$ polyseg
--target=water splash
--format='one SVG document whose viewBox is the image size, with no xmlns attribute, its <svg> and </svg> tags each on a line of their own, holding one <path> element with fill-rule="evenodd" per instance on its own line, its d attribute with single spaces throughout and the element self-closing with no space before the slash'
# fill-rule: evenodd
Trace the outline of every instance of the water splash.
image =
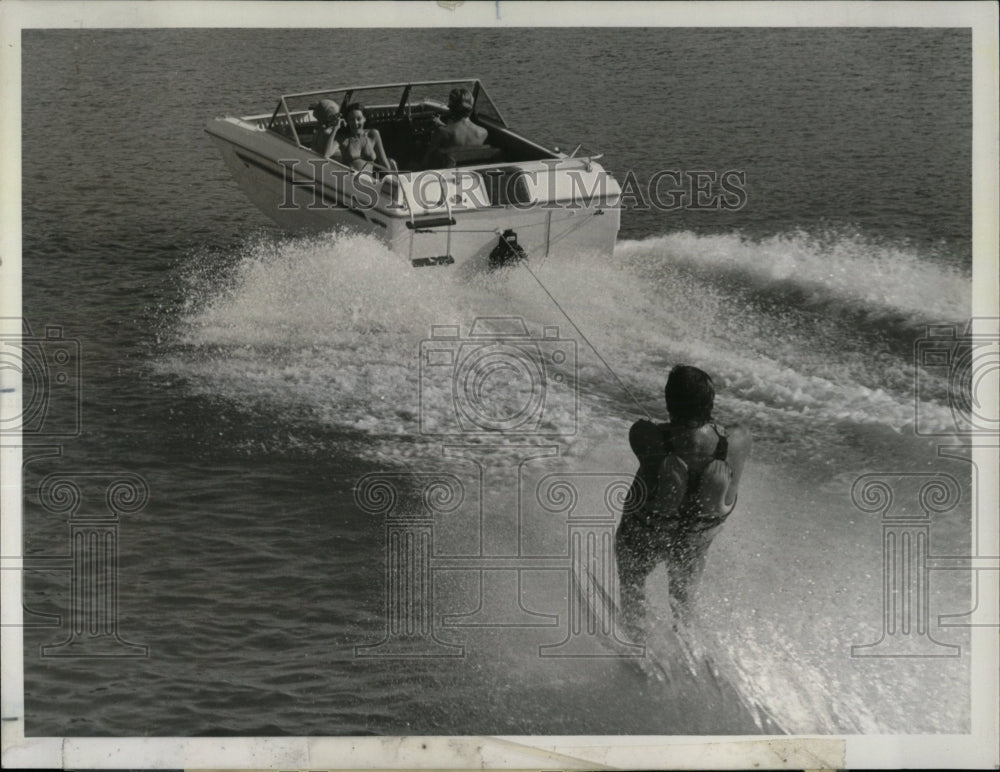
<svg viewBox="0 0 1000 772">
<path fill-rule="evenodd" d="M 576 401 L 546 401 L 540 425 L 556 436 L 567 464 L 611 444 L 620 450 L 606 468 L 630 474 L 635 467 L 624 441 L 630 421 L 647 413 L 662 418 L 662 386 L 668 367 L 679 362 L 697 363 L 715 377 L 719 419 L 748 423 L 756 438 L 755 456 L 825 480 L 891 453 L 898 460 L 918 409 L 925 420 L 945 427 L 953 420 L 942 375 L 918 371 L 932 397 L 915 403 L 913 352 L 925 324 L 968 317 L 969 277 L 962 269 L 897 245 L 877 245 L 852 235 L 823 241 L 798 232 L 754 243 L 734 234 L 704 236 L 682 233 L 620 243 L 613 260 L 587 254 L 549 258 L 494 275 L 436 269 L 412 270 L 374 238 L 343 233 L 305 238 L 252 238 L 222 259 L 224 270 L 212 271 L 194 259 L 187 302 L 173 325 L 170 347 L 157 363 L 158 370 L 182 378 L 190 392 L 227 401 L 250 416 L 265 410 L 289 429 L 284 437 L 269 437 L 268 453 L 283 442 L 290 451 L 320 454 L 334 447 L 382 466 L 424 464 L 439 453 L 443 437 L 421 431 L 456 425 L 456 406 L 450 390 L 422 380 L 419 356 L 435 325 L 455 325 L 465 341 L 476 317 L 521 317 L 534 342 L 544 341 L 544 328 L 556 328 L 570 358 L 545 374 L 571 377 Z M 708 650 L 752 704 L 765 705 L 786 729 L 873 732 L 913 718 L 909 715 L 876 716 L 858 694 L 883 702 L 846 670 L 823 676 L 823 667 L 843 652 L 813 656 L 837 630 L 784 630 L 747 640 L 731 631 L 761 628 L 760 619 L 706 628 Z M 786 598 L 753 596 L 774 590 L 771 581 L 747 574 L 709 588 L 714 597 L 739 597 L 740 607 L 780 609 Z M 768 536 L 740 530 L 738 522 L 713 549 L 735 566 L 749 546 L 766 552 Z M 783 557 L 814 555 L 772 521 L 781 510 L 762 505 L 754 524 L 777 528 L 772 543 Z M 784 476 L 771 478 L 778 497 L 803 501 L 809 486 L 793 493 Z M 807 619 L 817 614 L 803 595 L 791 617 Z M 831 598 L 819 616 L 837 618 L 840 598 Z M 838 508 L 827 500 L 815 516 L 828 521 Z M 746 491 L 748 501 L 767 499 L 766 486 Z M 450 345 L 459 361 L 478 347 Z M 843 526 L 832 538 L 839 544 L 853 537 Z M 465 444 L 496 439 L 469 435 Z M 812 515 L 784 513 L 799 523 Z M 793 575 L 812 575 L 806 568 L 792 567 Z"/>
<path fill-rule="evenodd" d="M 436 325 L 457 326 L 464 341 L 477 316 L 522 317 L 534 341 L 551 327 L 573 348 L 568 368 L 580 400 L 573 414 L 548 414 L 548 428 L 556 434 L 567 420 L 589 428 L 591 438 L 620 434 L 622 422 L 645 414 L 662 415 L 661 392 L 665 372 L 676 362 L 695 362 L 715 376 L 722 419 L 746 421 L 777 441 L 795 440 L 808 425 L 811 437 L 850 426 L 879 426 L 898 434 L 914 424 L 913 346 L 926 319 L 961 319 L 968 309 L 969 278 L 955 267 L 929 262 L 900 247 L 870 245 L 853 236 L 826 244 L 799 233 L 753 243 L 734 235 L 675 234 L 621 243 L 613 261 L 593 255 L 547 258 L 530 267 L 492 276 L 439 269 L 411 270 L 372 237 L 341 233 L 307 238 L 249 240 L 223 279 L 205 270 L 196 273 L 188 306 L 177 323 L 174 350 L 160 365 L 186 377 L 192 388 L 251 405 L 266 405 L 302 420 L 379 439 L 420 436 L 422 415 L 426 425 L 452 425 L 455 406 L 446 393 L 421 401 L 420 350 Z M 946 426 L 952 421 L 946 387 L 935 374 L 925 374 L 935 399 L 921 406 L 926 420 Z M 869 281 L 872 274 L 898 277 L 894 283 Z"/>
</svg>

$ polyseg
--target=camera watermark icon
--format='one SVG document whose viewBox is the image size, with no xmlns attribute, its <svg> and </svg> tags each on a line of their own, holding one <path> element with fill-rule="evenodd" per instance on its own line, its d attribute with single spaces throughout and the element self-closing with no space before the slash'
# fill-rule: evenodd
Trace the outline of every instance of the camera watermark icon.
<svg viewBox="0 0 1000 772">
<path fill-rule="evenodd" d="M 954 324 L 928 325 L 924 336 L 916 341 L 914 362 L 916 434 L 929 436 L 952 435 L 995 435 L 1000 433 L 1000 404 L 997 397 L 1000 380 L 1000 338 L 995 319 L 972 319 L 964 328 Z M 931 417 L 929 406 L 935 404 L 935 397 L 940 393 L 942 381 L 947 386 L 946 398 L 952 421 L 943 423 Z"/>
<path fill-rule="evenodd" d="M 80 345 L 77 339 L 64 337 L 62 327 L 49 325 L 42 336 L 34 336 L 27 321 L 21 319 L 21 334 L 0 334 L 0 370 L 7 370 L 3 379 L 6 388 L 17 388 L 10 383 L 20 378 L 21 410 L 13 415 L 0 415 L 0 434 L 19 434 L 25 437 L 51 438 L 56 437 L 77 437 L 81 430 L 81 398 Z"/>
<path fill-rule="evenodd" d="M 142 477 L 129 473 L 116 474 L 81 472 L 49 474 L 40 482 L 37 496 L 45 511 L 68 518 L 70 530 L 70 549 L 68 554 L 31 556 L 20 558 L 21 570 L 65 570 L 70 575 L 69 610 L 69 636 L 60 643 L 41 645 L 41 657 L 113 658 L 118 657 L 148 657 L 148 646 L 130 643 L 122 638 L 119 631 L 119 583 L 120 579 L 118 543 L 120 516 L 140 512 L 148 503 L 149 489 Z M 92 494 L 100 490 L 104 511 L 83 507 L 85 492 Z M 62 626 L 63 616 L 46 614 L 53 624 L 31 626 Z"/>
<path fill-rule="evenodd" d="M 498 434 L 524 436 L 574 435 L 577 428 L 577 353 L 575 341 L 561 338 L 558 326 L 544 326 L 541 337 L 532 337 L 522 317 L 479 317 L 474 320 L 468 336 L 462 337 L 458 325 L 434 325 L 429 339 L 421 340 L 419 367 L 419 412 L 421 433 L 427 435 L 485 435 Z"/>
<path fill-rule="evenodd" d="M 961 487 L 953 476 L 943 473 L 867 473 L 856 479 L 851 490 L 852 503 L 862 512 L 881 515 L 882 531 L 882 636 L 875 642 L 851 647 L 851 657 L 893 657 L 903 658 L 958 657 L 960 646 L 936 641 L 932 635 L 930 613 L 930 571 L 936 567 L 935 561 L 943 560 L 932 554 L 930 544 L 931 514 L 940 515 L 952 511 L 961 501 Z"/>
</svg>

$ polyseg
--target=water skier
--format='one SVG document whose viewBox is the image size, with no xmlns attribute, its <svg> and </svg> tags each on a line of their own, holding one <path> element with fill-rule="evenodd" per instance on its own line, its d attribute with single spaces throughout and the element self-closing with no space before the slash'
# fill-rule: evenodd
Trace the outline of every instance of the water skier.
<svg viewBox="0 0 1000 772">
<path fill-rule="evenodd" d="M 694 366 L 678 365 L 671 370 L 664 390 L 670 422 L 658 424 L 648 420 L 639 420 L 630 428 L 629 443 L 640 465 L 628 494 L 615 541 L 622 611 L 625 623 L 633 628 L 643 616 L 644 582 L 657 563 L 665 561 L 669 579 L 670 604 L 676 620 L 689 614 L 691 593 L 703 569 L 709 545 L 735 507 L 740 479 L 753 442 L 747 429 L 737 426 L 725 429 L 712 421 L 715 392 L 710 376 Z"/>
</svg>

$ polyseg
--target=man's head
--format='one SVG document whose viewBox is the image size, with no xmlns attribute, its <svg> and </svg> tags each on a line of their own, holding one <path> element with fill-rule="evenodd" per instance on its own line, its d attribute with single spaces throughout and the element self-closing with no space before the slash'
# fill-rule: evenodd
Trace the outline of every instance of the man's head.
<svg viewBox="0 0 1000 772">
<path fill-rule="evenodd" d="M 474 105 L 474 100 L 470 90 L 463 88 L 454 88 L 449 95 L 448 108 L 451 115 L 458 118 L 463 118 L 468 117 L 472 113 Z"/>
<path fill-rule="evenodd" d="M 698 368 L 687 365 L 676 365 L 670 372 L 665 388 L 666 406 L 672 422 L 704 424 L 710 420 L 714 404 L 715 393 L 711 378 L 708 374 Z"/>
</svg>

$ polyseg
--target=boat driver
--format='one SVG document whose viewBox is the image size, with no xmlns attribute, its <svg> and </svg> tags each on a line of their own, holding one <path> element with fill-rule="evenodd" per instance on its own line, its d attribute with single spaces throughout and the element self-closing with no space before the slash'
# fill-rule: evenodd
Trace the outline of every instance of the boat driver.
<svg viewBox="0 0 1000 772">
<path fill-rule="evenodd" d="M 640 419 L 630 428 L 629 443 L 640 464 L 624 505 L 615 540 L 615 546 L 623 620 L 627 628 L 635 634 L 642 616 L 645 578 L 660 561 L 666 563 L 670 604 L 676 624 L 689 616 L 689 596 L 703 569 L 708 548 L 735 506 L 740 479 L 753 442 L 748 431 L 736 425 L 727 430 L 712 421 L 715 392 L 710 375 L 695 367 L 680 364 L 671 370 L 665 388 L 665 399 L 670 421 L 662 424 Z"/>
<path fill-rule="evenodd" d="M 430 167 L 440 158 L 442 151 L 457 148 L 483 146 L 487 138 L 487 130 L 473 123 L 470 118 L 474 105 L 474 98 L 467 88 L 455 88 L 449 93 L 448 112 L 445 122 L 436 117 L 437 128 L 431 138 L 424 160 L 425 167 Z"/>
</svg>

